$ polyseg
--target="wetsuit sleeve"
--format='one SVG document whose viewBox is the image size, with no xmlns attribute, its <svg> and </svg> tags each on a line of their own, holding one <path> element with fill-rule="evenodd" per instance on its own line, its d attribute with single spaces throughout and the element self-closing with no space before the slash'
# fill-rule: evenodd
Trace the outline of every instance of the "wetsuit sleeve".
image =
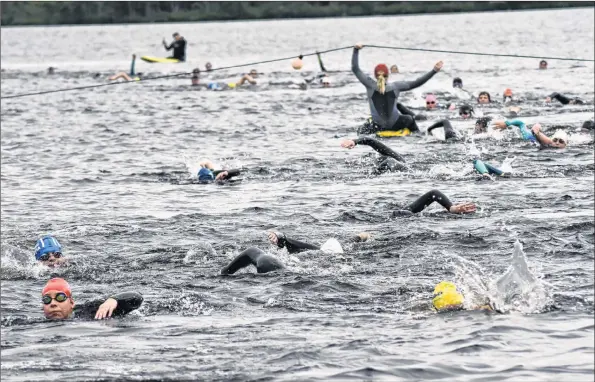
<svg viewBox="0 0 595 382">
<path fill-rule="evenodd" d="M 512 126 L 510 125 L 516 126 L 520 128 L 524 128 L 526 126 L 525 123 L 520 120 L 516 120 L 508 121 L 509 120 L 505 121 L 506 126 Z"/>
<path fill-rule="evenodd" d="M 74 310 L 73 309 L 74 314 L 74 318 L 79 319 L 83 319 L 85 320 L 94 318 L 98 308 L 105 301 L 99 300 L 93 300 L 80 304 L 76 304 Z"/>
<path fill-rule="evenodd" d="M 423 85 L 437 73 L 432 69 L 431 71 L 413 81 L 398 81 L 393 83 L 392 87 L 397 88 L 401 91 L 405 91 L 414 89 Z"/>
<path fill-rule="evenodd" d="M 429 133 L 433 130 L 440 127 L 443 127 L 445 122 L 449 122 L 446 120 L 440 120 L 438 121 L 427 128 L 427 132 Z"/>
<path fill-rule="evenodd" d="M 359 61 L 359 49 L 354 49 L 352 57 L 352 70 L 355 75 L 362 84 L 367 88 L 371 89 L 375 89 L 377 85 L 375 81 L 371 78 L 367 76 L 360 70 L 358 61 Z"/>
<path fill-rule="evenodd" d="M 436 128 L 443 127 L 445 138 L 446 139 L 456 138 L 456 134 L 449 120 L 444 119 L 439 121 L 428 127 L 427 131 L 430 135 L 432 130 Z"/>
<path fill-rule="evenodd" d="M 224 171 L 227 171 L 228 173 L 228 174 L 225 178 L 225 179 L 229 179 L 235 176 L 237 176 L 241 174 L 241 170 L 237 169 L 231 169 L 227 170 L 221 170 L 212 171 L 214 177 L 215 177 L 220 173 Z"/>
<path fill-rule="evenodd" d="M 112 315 L 112 317 L 124 316 L 134 310 L 138 309 L 141 305 L 143 301 L 143 298 L 141 294 L 137 292 L 124 292 L 109 297 L 116 300 L 118 304 Z"/>
<path fill-rule="evenodd" d="M 360 137 L 353 140 L 357 145 L 366 145 L 371 147 L 380 154 L 391 157 L 395 159 L 400 162 L 405 162 L 405 159 L 399 154 L 381 142 L 373 138 L 369 137 Z"/>
<path fill-rule="evenodd" d="M 173 47 L 175 42 L 173 42 L 168 46 L 164 41 L 164 46 L 167 51 L 171 50 Z"/>
<path fill-rule="evenodd" d="M 415 117 L 415 114 L 409 109 L 402 104 L 398 102 L 396 106 L 399 112 L 404 115 L 409 115 L 413 117 Z"/>
<path fill-rule="evenodd" d="M 134 76 L 135 74 L 135 58 L 133 58 L 131 64 L 130 72 L 130 76 Z"/>
<path fill-rule="evenodd" d="M 555 92 L 548 97 L 558 100 L 561 103 L 567 105 L 565 104 L 569 104 L 570 100 L 569 98 L 559 93 Z"/>
<path fill-rule="evenodd" d="M 265 273 L 284 268 L 284 266 L 278 259 L 266 254 L 258 248 L 254 247 L 250 247 L 242 252 L 225 267 L 221 270 L 221 274 L 233 274 L 239 270 L 250 265 L 254 265 L 257 269 L 257 273 Z"/>
<path fill-rule="evenodd" d="M 318 62 L 321 70 L 322 72 L 326 72 L 327 71 L 322 61 L 320 53 L 317 53 Z"/>
<path fill-rule="evenodd" d="M 297 240 L 285 237 L 286 234 L 274 232 L 277 237 L 277 246 L 280 248 L 287 248 L 288 253 L 295 253 L 304 251 L 309 250 L 319 250 L 321 247 L 311 244 L 307 243 Z"/>
<path fill-rule="evenodd" d="M 441 204 L 446 210 L 450 211 L 451 206 L 453 205 L 448 198 L 448 197 L 438 190 L 431 190 L 420 197 L 406 208 L 415 214 L 424 210 L 424 209 L 435 201 Z"/>
</svg>

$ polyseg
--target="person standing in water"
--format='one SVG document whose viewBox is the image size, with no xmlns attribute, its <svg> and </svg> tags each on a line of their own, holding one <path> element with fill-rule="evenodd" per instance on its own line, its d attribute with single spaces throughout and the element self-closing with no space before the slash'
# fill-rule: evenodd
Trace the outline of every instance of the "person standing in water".
<svg viewBox="0 0 595 382">
<path fill-rule="evenodd" d="M 172 58 L 181 61 L 185 61 L 186 57 L 186 40 L 177 32 L 173 34 L 174 41 L 168 46 L 164 38 L 162 42 L 164 47 L 167 51 L 173 49 L 173 55 L 167 58 Z"/>
<path fill-rule="evenodd" d="M 379 131 L 396 131 L 408 129 L 412 132 L 420 131 L 413 117 L 406 115 L 401 115 L 397 107 L 397 103 L 400 92 L 414 89 L 423 85 L 439 71 L 440 71 L 444 63 L 440 60 L 432 70 L 421 77 L 413 81 L 397 81 L 390 83 L 386 83 L 389 76 L 389 68 L 384 64 L 380 64 L 375 67 L 374 72 L 375 80 L 367 76 L 363 73 L 359 67 L 359 51 L 364 46 L 358 43 L 354 48 L 352 58 L 352 71 L 358 79 L 366 88 L 372 118 L 371 122 L 367 122 L 358 130 L 358 134 L 368 134 L 375 133 Z"/>
</svg>

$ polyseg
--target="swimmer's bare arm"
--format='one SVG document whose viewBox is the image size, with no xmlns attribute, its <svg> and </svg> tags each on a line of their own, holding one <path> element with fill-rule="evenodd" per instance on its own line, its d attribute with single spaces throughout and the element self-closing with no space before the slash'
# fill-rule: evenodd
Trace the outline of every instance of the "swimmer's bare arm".
<svg viewBox="0 0 595 382">
<path fill-rule="evenodd" d="M 565 148 L 567 143 L 563 143 L 555 142 L 550 138 L 544 134 L 541 130 L 539 126 L 533 126 L 532 130 L 533 134 L 537 140 L 542 146 L 546 146 L 558 148 Z"/>
<path fill-rule="evenodd" d="M 411 90 L 421 86 L 431 79 L 436 73 L 440 71 L 443 65 L 443 61 L 439 61 L 439 62 L 435 64 L 434 68 L 429 72 L 413 81 L 397 81 L 390 84 L 387 88 L 387 90 L 394 89 L 398 88 L 399 90 L 404 91 Z"/>
<path fill-rule="evenodd" d="M 211 161 L 207 159 L 208 160 L 204 160 L 199 163 L 200 167 L 209 169 L 210 170 L 215 170 L 214 165 Z"/>
<path fill-rule="evenodd" d="M 377 85 L 376 81 L 370 77 L 366 76 L 360 69 L 358 60 L 359 54 L 359 50 L 363 47 L 361 44 L 357 44 L 354 48 L 352 56 L 352 71 L 361 83 L 367 88 L 372 89 L 376 89 Z"/>
<path fill-rule="evenodd" d="M 246 75 L 243 75 L 239 82 L 235 85 L 239 86 L 243 85 L 246 82 L 248 82 L 253 85 L 257 83 L 255 79 L 251 76 L 248 74 L 244 74 Z"/>
</svg>

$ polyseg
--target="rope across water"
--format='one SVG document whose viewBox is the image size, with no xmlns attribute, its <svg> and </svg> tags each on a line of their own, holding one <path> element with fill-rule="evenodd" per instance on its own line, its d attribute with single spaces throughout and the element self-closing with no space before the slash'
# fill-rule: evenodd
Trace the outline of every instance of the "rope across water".
<svg viewBox="0 0 595 382">
<path fill-rule="evenodd" d="M 553 57 L 549 57 L 529 55 L 500 54 L 476 52 L 469 52 L 445 50 L 418 48 L 399 47 L 375 45 L 364 45 L 364 47 L 382 49 L 401 50 L 444 53 L 468 55 L 502 57 L 521 58 L 529 58 L 553 60 L 591 62 L 595 62 L 593 59 Z M 114 82 L 108 83 L 66 88 L 27 93 L 24 93 L 0 97 L 0 99 L 8 99 L 47 94 L 78 90 L 82 90 L 130 83 L 128 82 Z M 296 56 L 287 57 L 260 61 L 242 64 L 216 68 L 212 69 L 211 71 L 225 70 L 230 69 L 276 62 L 294 59 Z M 130 82 L 139 82 L 160 79 L 171 78 L 191 75 L 192 72 L 180 73 L 153 77 L 143 78 L 137 81 Z M 353 46 L 348 46 L 311 53 L 301 54 L 298 57 L 314 56 L 312 55 L 334 52 L 353 48 Z"/>
</svg>

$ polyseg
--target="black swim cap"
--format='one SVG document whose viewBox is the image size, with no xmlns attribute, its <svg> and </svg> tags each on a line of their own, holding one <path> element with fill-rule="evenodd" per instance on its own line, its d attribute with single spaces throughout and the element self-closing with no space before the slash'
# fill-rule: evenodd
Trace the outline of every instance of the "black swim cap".
<svg viewBox="0 0 595 382">
<path fill-rule="evenodd" d="M 593 130 L 595 127 L 595 122 L 593 120 L 589 120 L 584 122 L 582 128 L 584 129 Z"/>
<path fill-rule="evenodd" d="M 465 105 L 460 106 L 459 111 L 459 115 L 465 114 L 468 115 L 472 115 L 474 112 L 473 107 L 467 104 L 463 104 Z"/>
<path fill-rule="evenodd" d="M 483 129 L 486 129 L 488 124 L 492 119 L 492 117 L 486 116 L 487 117 L 482 117 L 477 119 L 476 121 L 476 125 L 480 125 Z"/>
<path fill-rule="evenodd" d="M 463 83 L 461 78 L 457 77 L 453 79 L 453 85 L 451 86 L 456 87 L 462 87 Z"/>
</svg>

